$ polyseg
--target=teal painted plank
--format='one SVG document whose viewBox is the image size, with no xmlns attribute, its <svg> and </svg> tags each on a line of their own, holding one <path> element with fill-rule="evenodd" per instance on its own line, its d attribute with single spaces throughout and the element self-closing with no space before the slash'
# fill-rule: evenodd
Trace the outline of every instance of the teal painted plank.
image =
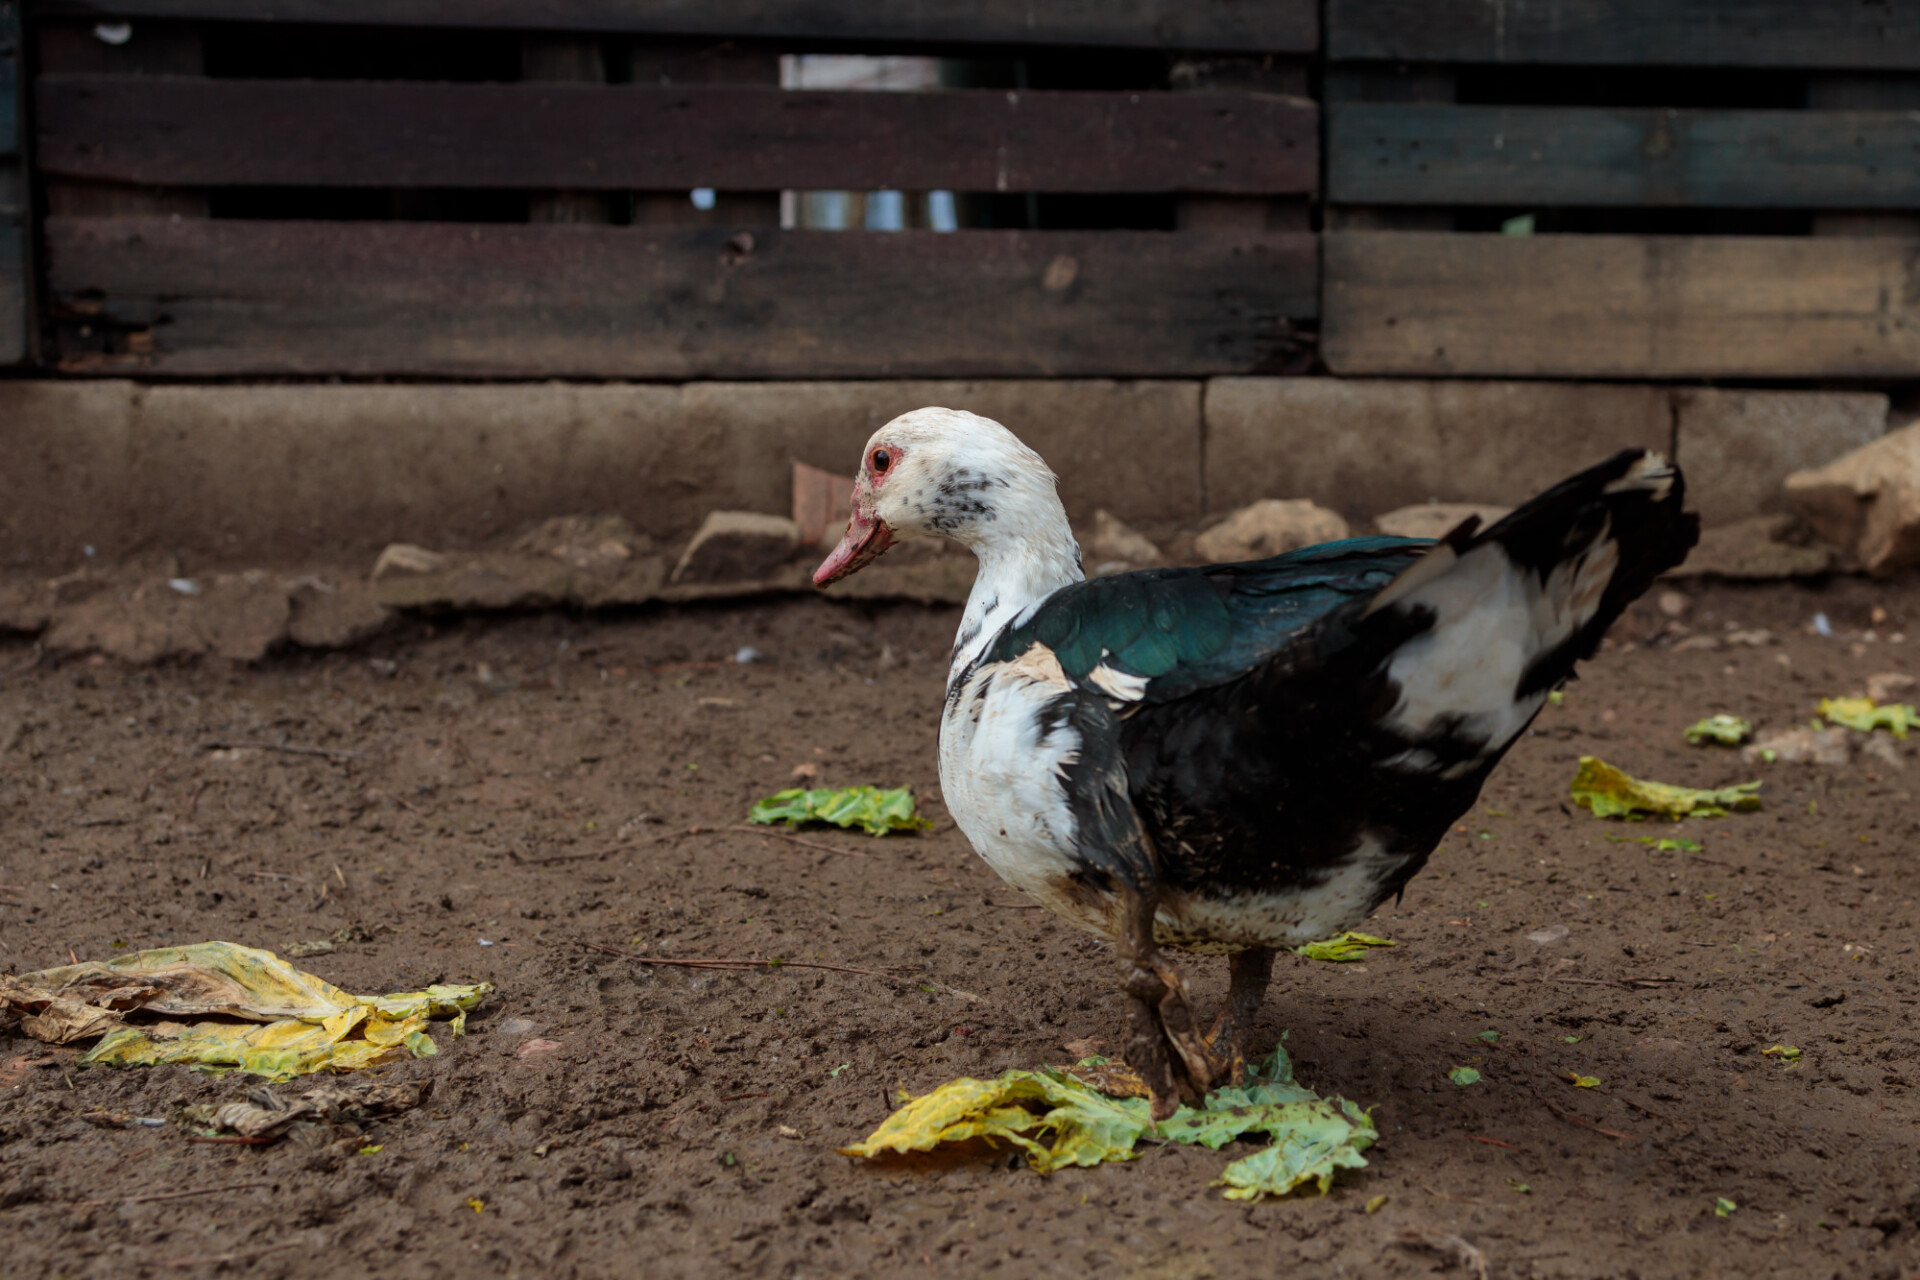
<svg viewBox="0 0 1920 1280">
<path fill-rule="evenodd" d="M 1347 103 L 1328 106 L 1328 193 L 1331 201 L 1358 204 L 1761 207 L 1847 209 L 1920 207 L 1920 111 L 1765 111 L 1510 107 L 1388 103 Z"/>
<path fill-rule="evenodd" d="M 1524 64 L 1721 66 L 1920 69 L 1920 6 L 1905 0 L 1327 0 L 1326 44 L 1330 59 Z"/>
</svg>

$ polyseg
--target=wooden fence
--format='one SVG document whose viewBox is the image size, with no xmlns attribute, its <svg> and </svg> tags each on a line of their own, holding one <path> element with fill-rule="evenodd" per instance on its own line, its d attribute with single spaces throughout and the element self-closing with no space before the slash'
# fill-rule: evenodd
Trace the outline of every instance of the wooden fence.
<svg viewBox="0 0 1920 1280">
<path fill-rule="evenodd" d="M 71 374 L 713 378 L 1271 374 L 1275 372 L 1609 378 L 1904 379 L 1920 372 L 1920 10 L 1896 0 L 1325 0 L 1276 0 L 999 0 L 944 6 L 845 0 L 27 0 L 47 366 Z M 781 230 L 777 191 L 839 189 L 949 190 L 989 201 L 1031 196 L 1025 219 L 951 232 Z M 782 90 L 779 54 L 850 50 L 1022 67 L 1023 83 L 900 93 Z M 0 0 L 0 363 L 27 358 L 29 271 L 6 27 L 18 6 Z M 718 191 L 705 212 L 687 202 L 692 187 Z"/>
</svg>

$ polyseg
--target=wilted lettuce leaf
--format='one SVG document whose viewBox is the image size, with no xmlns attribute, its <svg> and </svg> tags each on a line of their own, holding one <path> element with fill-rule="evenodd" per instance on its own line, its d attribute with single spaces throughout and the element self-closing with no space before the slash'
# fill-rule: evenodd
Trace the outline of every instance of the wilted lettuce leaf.
<svg viewBox="0 0 1920 1280">
<path fill-rule="evenodd" d="M 1265 1129 L 1275 1139 L 1270 1147 L 1229 1164 L 1214 1185 L 1226 1187 L 1225 1198 L 1254 1201 L 1269 1195 L 1280 1196 L 1313 1181 L 1323 1195 L 1330 1190 L 1337 1169 L 1366 1167 L 1367 1162 L 1361 1154 L 1378 1137 L 1370 1117 L 1349 1101 L 1336 1099 L 1291 1105 L 1283 1127 Z"/>
<path fill-rule="evenodd" d="M 1395 942 L 1379 937 L 1351 931 L 1347 931 L 1328 939 L 1294 948 L 1296 954 L 1312 959 L 1338 963 L 1355 961 L 1363 957 L 1369 948 L 1397 946 Z"/>
<path fill-rule="evenodd" d="M 1342 1099 L 1324 1100 L 1293 1081 L 1290 1060 L 1281 1048 L 1260 1067 L 1250 1071 L 1247 1086 L 1215 1091 L 1202 1109 L 1184 1107 L 1155 1129 L 1146 1099 L 1109 1097 L 1062 1070 L 1010 1071 L 993 1080 L 958 1079 L 907 1103 L 863 1142 L 840 1150 L 842 1154 L 872 1157 L 887 1152 L 928 1151 L 942 1145 L 975 1139 L 1008 1143 L 1025 1151 L 1028 1164 L 1038 1172 L 1133 1158 L 1135 1143 L 1145 1134 L 1216 1149 L 1241 1136 L 1262 1135 L 1272 1140 L 1269 1149 L 1228 1166 L 1222 1182 L 1229 1198 L 1248 1199 L 1284 1194 L 1311 1181 L 1324 1193 L 1338 1168 L 1365 1166 L 1360 1153 L 1376 1139 L 1368 1115 Z"/>
<path fill-rule="evenodd" d="M 1729 809 L 1748 810 L 1760 808 L 1759 781 L 1713 790 L 1703 790 L 1636 779 L 1596 757 L 1582 756 L 1570 791 L 1575 802 L 1601 817 L 1623 817 L 1645 815 L 1671 818 L 1724 816 Z"/>
<path fill-rule="evenodd" d="M 1920 723 L 1920 715 L 1912 705 L 1900 704 L 1876 705 L 1871 699 L 1844 697 L 1822 700 L 1818 710 L 1830 723 L 1865 732 L 1878 728 L 1888 728 L 1898 740 L 1906 740 L 1908 729 Z"/>
<path fill-rule="evenodd" d="M 758 825 L 784 822 L 794 828 L 812 820 L 847 828 L 858 826 L 876 837 L 897 830 L 931 829 L 932 823 L 918 815 L 911 788 L 882 789 L 869 785 L 838 789 L 787 789 L 754 803 L 747 820 Z"/>
<path fill-rule="evenodd" d="M 1699 745 L 1710 742 L 1726 745 L 1739 745 L 1752 735 L 1753 727 L 1750 722 L 1740 717 L 1728 714 L 1715 714 L 1702 719 L 1684 731 L 1688 743 Z"/>
</svg>

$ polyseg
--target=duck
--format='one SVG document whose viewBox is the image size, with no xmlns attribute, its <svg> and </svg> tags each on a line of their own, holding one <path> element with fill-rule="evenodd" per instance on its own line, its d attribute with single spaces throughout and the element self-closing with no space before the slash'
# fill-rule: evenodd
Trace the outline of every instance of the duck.
<svg viewBox="0 0 1920 1280">
<path fill-rule="evenodd" d="M 856 475 L 846 533 L 812 576 L 822 589 L 857 572 L 901 541 L 940 536 L 970 549 L 979 563 L 951 653 L 937 748 L 943 803 L 974 850 L 1007 883 L 1067 922 L 1113 943 L 1126 1010 L 1123 1057 L 1157 1120 L 1246 1075 L 1246 1039 L 1268 990 L 1278 953 L 1349 931 L 1402 891 L 1477 797 L 1491 772 L 1629 604 L 1684 558 L 1699 536 L 1679 469 L 1654 450 L 1624 450 L 1554 486 L 1487 526 L 1471 516 L 1440 538 L 1354 537 L 1242 563 L 1148 569 L 1087 579 L 1053 471 L 1005 425 L 963 410 L 928 406 L 894 418 L 869 438 Z M 1229 992 L 1206 1029 L 1171 952 L 1228 957 Z"/>
</svg>

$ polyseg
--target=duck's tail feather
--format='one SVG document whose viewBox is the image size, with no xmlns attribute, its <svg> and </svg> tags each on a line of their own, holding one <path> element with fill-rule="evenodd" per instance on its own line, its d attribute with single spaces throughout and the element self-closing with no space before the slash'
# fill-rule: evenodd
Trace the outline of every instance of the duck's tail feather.
<svg viewBox="0 0 1920 1280">
<path fill-rule="evenodd" d="M 1502 750 L 1538 710 L 1547 693 L 1570 676 L 1575 662 L 1592 654 L 1609 626 L 1663 572 L 1679 564 L 1698 539 L 1698 518 L 1683 512 L 1684 479 L 1658 452 L 1624 451 L 1546 491 L 1484 530 L 1472 518 L 1457 527 L 1368 602 L 1361 626 L 1383 627 L 1401 636 L 1384 671 L 1393 702 L 1384 725 L 1413 744 L 1441 735 L 1458 746 L 1478 738 L 1491 753 Z"/>
</svg>

